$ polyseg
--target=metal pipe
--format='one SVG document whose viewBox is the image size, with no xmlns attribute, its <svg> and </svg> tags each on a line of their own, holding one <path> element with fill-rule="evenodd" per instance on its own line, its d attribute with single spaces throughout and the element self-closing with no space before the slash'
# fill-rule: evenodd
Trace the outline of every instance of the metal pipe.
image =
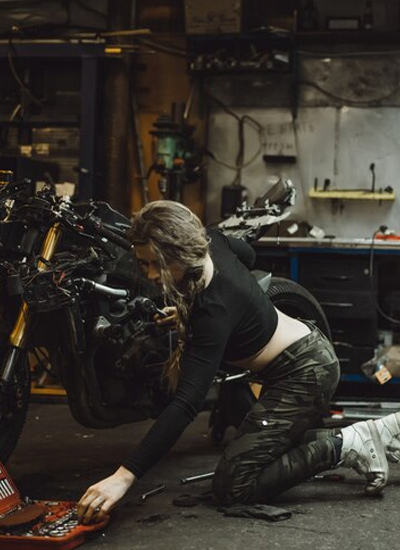
<svg viewBox="0 0 400 550">
<path fill-rule="evenodd" d="M 225 382 L 229 382 L 243 378 L 248 376 L 251 372 L 252 371 L 247 370 L 240 373 L 233 375 L 222 376 L 217 378 L 215 378 L 214 382 L 217 383 Z"/>
<path fill-rule="evenodd" d="M 105 96 L 104 106 L 105 130 L 105 154 L 106 158 L 104 198 L 115 208 L 128 216 L 131 214 L 129 185 L 132 172 L 137 172 L 130 165 L 132 161 L 132 130 L 128 114 L 131 108 L 131 102 L 129 86 L 130 59 L 122 56 L 107 60 L 106 65 L 106 75 L 104 92 Z M 126 30 L 131 18 L 131 4 L 125 0 L 108 1 L 108 28 L 110 32 Z M 117 45 L 122 40 L 118 32 L 116 36 L 110 37 L 110 44 Z"/>
<path fill-rule="evenodd" d="M 146 175 L 143 147 L 141 138 L 140 133 L 139 121 L 138 116 L 138 108 L 135 88 L 132 82 L 131 92 L 132 112 L 133 123 L 134 129 L 134 134 L 137 156 L 141 189 L 141 197 L 144 206 L 149 202 L 149 193 Z M 131 76 L 131 83 L 133 79 Z"/>
<path fill-rule="evenodd" d="M 198 475 L 185 478 L 182 478 L 180 481 L 181 484 L 187 484 L 199 481 L 210 479 L 214 476 L 215 472 L 209 472 L 207 473 Z"/>
<path fill-rule="evenodd" d="M 4 361 L 3 371 L 1 375 L 1 381 L 6 383 L 10 382 L 14 371 L 15 366 L 17 362 L 19 353 L 21 352 L 21 348 L 13 347 L 12 348 L 8 348 L 7 352 L 7 356 Z"/>
</svg>

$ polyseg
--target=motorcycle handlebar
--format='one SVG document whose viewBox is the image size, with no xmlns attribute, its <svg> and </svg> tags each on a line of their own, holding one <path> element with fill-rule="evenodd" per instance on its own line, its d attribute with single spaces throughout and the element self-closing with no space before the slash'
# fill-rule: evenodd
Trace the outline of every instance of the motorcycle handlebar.
<svg viewBox="0 0 400 550">
<path fill-rule="evenodd" d="M 72 219 L 69 219 L 68 213 L 68 209 L 64 209 L 58 212 L 58 220 L 62 219 L 71 226 L 76 228 L 80 224 L 88 228 L 97 235 L 106 239 L 116 245 L 128 251 L 132 251 L 132 246 L 128 239 L 121 234 L 121 230 L 115 230 L 104 226 L 100 219 L 89 216 L 83 219 L 75 214 Z M 3 201 L 29 188 L 32 184 L 32 180 L 25 179 L 19 182 L 12 181 L 1 187 L 0 185 L 0 201 Z M 50 207 L 48 212 L 52 212 L 51 203 L 49 203 Z"/>
<path fill-rule="evenodd" d="M 91 220 L 93 229 L 95 230 L 96 234 L 100 236 L 105 238 L 114 244 L 128 251 L 132 251 L 132 244 L 128 240 L 128 239 L 121 236 L 112 230 L 105 227 L 99 221 L 95 221 Z"/>
<path fill-rule="evenodd" d="M 5 184 L 0 186 L 0 199 L 3 201 L 24 190 L 29 188 L 32 184 L 32 180 L 27 178 L 26 178 L 21 181 L 10 181 Z"/>
<path fill-rule="evenodd" d="M 152 300 L 146 297 L 141 296 L 137 296 L 139 297 L 136 297 L 133 303 L 143 311 L 150 314 L 156 315 L 156 314 L 160 316 L 161 317 L 165 317 L 169 316 L 162 310 L 158 308 Z"/>
</svg>

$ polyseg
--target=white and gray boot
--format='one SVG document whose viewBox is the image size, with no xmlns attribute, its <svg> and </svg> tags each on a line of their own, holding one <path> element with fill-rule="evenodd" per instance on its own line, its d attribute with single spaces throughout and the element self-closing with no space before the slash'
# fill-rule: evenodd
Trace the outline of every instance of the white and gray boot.
<svg viewBox="0 0 400 550">
<path fill-rule="evenodd" d="M 338 465 L 355 469 L 358 473 L 366 475 L 367 480 L 366 493 L 371 496 L 375 496 L 380 495 L 383 491 L 388 479 L 388 465 L 383 444 L 380 437 L 376 423 L 372 420 L 368 420 L 345 427 L 341 431 L 343 442 L 340 458 L 340 461 Z"/>
<path fill-rule="evenodd" d="M 387 459 L 388 460 L 395 463 L 400 463 L 400 412 L 397 412 L 376 420 L 375 423 L 385 450 Z"/>
</svg>

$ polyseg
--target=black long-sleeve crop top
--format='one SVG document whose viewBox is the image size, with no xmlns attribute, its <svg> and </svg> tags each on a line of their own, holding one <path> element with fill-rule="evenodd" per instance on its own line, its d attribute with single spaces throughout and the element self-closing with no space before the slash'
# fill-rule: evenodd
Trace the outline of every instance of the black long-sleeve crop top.
<svg viewBox="0 0 400 550">
<path fill-rule="evenodd" d="M 262 349 L 272 337 L 277 325 L 277 313 L 269 299 L 262 291 L 254 277 L 234 252 L 245 252 L 247 259 L 252 257 L 252 249 L 246 251 L 241 242 L 239 247 L 232 246 L 232 242 L 217 231 L 210 231 L 210 253 L 214 266 L 214 274 L 210 283 L 196 298 L 190 319 L 189 336 L 181 361 L 181 373 L 177 389 L 172 399 L 139 445 L 123 464 L 139 478 L 162 457 L 174 444 L 187 426 L 196 416 L 201 409 L 222 360 L 237 360 L 252 356 Z"/>
</svg>

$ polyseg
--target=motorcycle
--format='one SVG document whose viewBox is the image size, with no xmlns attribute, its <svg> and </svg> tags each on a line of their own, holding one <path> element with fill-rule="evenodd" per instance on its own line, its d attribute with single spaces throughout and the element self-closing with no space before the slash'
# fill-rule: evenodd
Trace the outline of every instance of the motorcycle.
<svg viewBox="0 0 400 550">
<path fill-rule="evenodd" d="M 155 314 L 162 315 L 163 299 L 144 277 L 134 257 L 128 237 L 130 221 L 105 202 L 74 203 L 69 197 L 57 196 L 51 184 L 37 191 L 30 180 L 19 182 L 10 181 L 0 187 L 0 457 L 4 463 L 14 451 L 25 422 L 30 401 L 31 379 L 30 357 L 35 356 L 38 365 L 51 370 L 65 389 L 71 413 L 78 423 L 88 428 L 106 428 L 157 417 L 170 398 L 164 386 L 160 370 L 174 348 L 174 333 L 153 323 Z M 259 282 L 277 306 L 292 315 L 313 320 L 328 334 L 329 328 L 322 310 L 314 298 L 304 289 L 295 283 L 256 271 Z M 228 234 L 241 231 L 241 238 L 250 239 L 283 215 L 288 202 L 287 198 L 273 203 L 267 198 L 253 208 L 245 208 L 235 222 L 225 220 L 218 229 Z M 229 374 L 224 372 L 216 381 L 229 380 Z"/>
</svg>

